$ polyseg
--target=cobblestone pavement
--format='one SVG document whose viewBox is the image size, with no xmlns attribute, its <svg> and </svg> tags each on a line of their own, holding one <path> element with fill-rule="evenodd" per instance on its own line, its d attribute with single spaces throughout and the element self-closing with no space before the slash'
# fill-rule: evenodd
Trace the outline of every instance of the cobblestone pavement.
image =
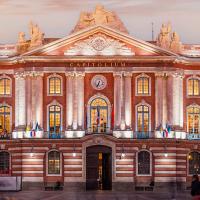
<svg viewBox="0 0 200 200">
<path fill-rule="evenodd" d="M 146 193 L 136 192 L 117 192 L 107 191 L 85 192 L 77 192 L 57 191 L 23 191 L 19 192 L 0 192 L 0 200 L 158 200 L 191 200 L 191 196 L 190 196 L 189 192 L 185 193 L 175 194 L 175 195 L 168 193 L 144 192 Z"/>
</svg>

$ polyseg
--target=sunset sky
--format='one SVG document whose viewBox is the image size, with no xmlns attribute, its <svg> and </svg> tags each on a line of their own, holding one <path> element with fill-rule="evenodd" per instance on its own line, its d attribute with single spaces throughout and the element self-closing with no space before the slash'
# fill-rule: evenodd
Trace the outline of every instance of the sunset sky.
<svg viewBox="0 0 200 200">
<path fill-rule="evenodd" d="M 47 37 L 63 37 L 69 34 L 77 22 L 81 11 L 92 11 L 97 3 L 104 5 L 106 9 L 115 11 L 124 23 L 132 36 L 144 40 L 151 40 L 151 23 L 154 22 L 155 34 L 156 36 L 158 34 L 160 27 L 163 22 L 171 22 L 173 30 L 179 33 L 180 36 L 183 43 L 196 44 L 200 44 L 200 0 L 0 0 L 0 44 L 11 43 L 15 43 L 17 40 L 18 32 L 22 31 L 26 33 L 26 37 L 28 40 L 28 25 L 30 20 L 38 24 Z"/>
</svg>

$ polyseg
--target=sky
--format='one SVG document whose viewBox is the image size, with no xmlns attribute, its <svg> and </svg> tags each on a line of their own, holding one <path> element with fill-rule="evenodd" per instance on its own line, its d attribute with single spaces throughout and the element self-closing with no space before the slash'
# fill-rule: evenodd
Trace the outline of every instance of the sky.
<svg viewBox="0 0 200 200">
<path fill-rule="evenodd" d="M 154 25 L 155 38 L 159 32 L 162 23 L 171 22 L 173 31 L 176 31 L 180 36 L 182 42 L 189 44 L 200 44 L 200 0 L 0 0 L 0 44 L 11 44 L 17 42 L 18 33 L 22 31 L 26 33 L 26 38 L 29 39 L 28 29 L 28 25 L 31 20 L 39 25 L 39 26 L 45 34 L 45 37 L 59 38 L 68 35 L 77 23 L 81 11 L 93 11 L 93 10 L 97 4 L 102 4 L 108 10 L 116 12 L 128 30 L 131 36 L 144 40 L 151 40 L 152 36 L 152 21 Z"/>
</svg>

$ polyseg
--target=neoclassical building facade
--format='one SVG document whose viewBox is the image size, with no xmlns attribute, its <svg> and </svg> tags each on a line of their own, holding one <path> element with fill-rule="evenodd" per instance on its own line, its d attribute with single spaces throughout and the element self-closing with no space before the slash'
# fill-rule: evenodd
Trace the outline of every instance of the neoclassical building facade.
<svg viewBox="0 0 200 200">
<path fill-rule="evenodd" d="M 101 6 L 97 6 L 94 12 L 80 15 L 80 19 L 71 34 L 61 39 L 46 38 L 38 26 L 32 23 L 30 25 L 30 39 L 26 41 L 24 32 L 20 32 L 17 45 L 0 45 L 0 182 L 17 177 L 22 181 L 22 188 L 35 187 L 41 187 L 58 182 L 64 183 L 64 189 L 117 189 L 144 190 L 166 188 L 186 189 L 190 184 L 192 175 L 200 172 L 200 45 L 190 45 L 182 44 L 177 33 L 171 31 L 171 24 L 163 25 L 159 34 L 155 41 L 146 42 L 132 37 L 114 12 L 107 11 Z"/>
</svg>

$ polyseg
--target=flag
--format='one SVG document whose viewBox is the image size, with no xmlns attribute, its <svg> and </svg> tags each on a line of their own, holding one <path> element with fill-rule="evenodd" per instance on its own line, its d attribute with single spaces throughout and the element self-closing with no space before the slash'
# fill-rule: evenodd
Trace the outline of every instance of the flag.
<svg viewBox="0 0 200 200">
<path fill-rule="evenodd" d="M 96 121 L 97 125 L 98 126 L 100 118 L 100 113 L 99 106 L 97 106 L 97 117 Z"/>
<path fill-rule="evenodd" d="M 36 133 L 38 130 L 39 132 L 39 125 L 37 121 L 35 128 Z"/>
</svg>

